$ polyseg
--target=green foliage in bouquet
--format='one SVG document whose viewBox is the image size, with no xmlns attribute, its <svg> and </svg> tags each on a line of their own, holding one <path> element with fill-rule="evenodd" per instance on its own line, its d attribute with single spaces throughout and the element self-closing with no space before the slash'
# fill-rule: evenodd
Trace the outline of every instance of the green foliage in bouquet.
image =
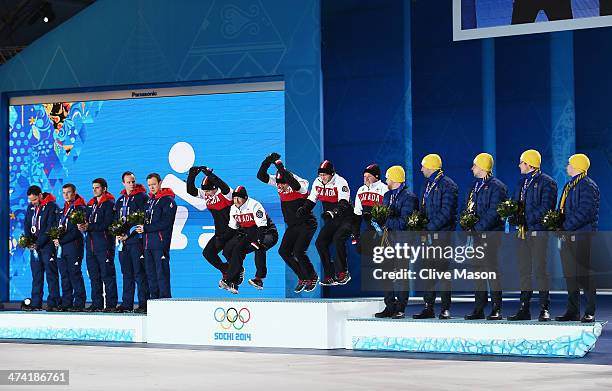
<svg viewBox="0 0 612 391">
<path fill-rule="evenodd" d="M 87 219 L 85 211 L 81 209 L 77 209 L 70 213 L 69 217 L 68 218 L 71 223 L 75 225 L 85 224 Z"/>
<path fill-rule="evenodd" d="M 382 205 L 376 205 L 372 207 L 371 212 L 372 218 L 375 222 L 381 226 L 385 225 L 388 218 L 390 214 L 390 210 L 389 207 Z"/>
<path fill-rule="evenodd" d="M 409 231 L 425 231 L 429 221 L 426 216 L 418 211 L 414 211 L 411 215 L 407 217 L 406 221 L 407 227 Z"/>
<path fill-rule="evenodd" d="M 509 199 L 500 203 L 497 207 L 497 213 L 502 219 L 511 218 L 515 217 L 518 213 L 519 206 L 517 202 L 511 199 Z"/>
<path fill-rule="evenodd" d="M 19 247 L 24 249 L 28 248 L 35 243 L 34 239 L 30 236 L 28 235 L 22 234 L 19 238 L 17 243 Z"/>
<path fill-rule="evenodd" d="M 116 220 L 118 221 L 115 221 L 110 225 L 108 229 L 112 236 L 122 236 L 126 234 L 128 232 L 127 225 L 123 222 L 120 220 Z"/>
<path fill-rule="evenodd" d="M 143 211 L 137 211 L 127 216 L 127 222 L 131 225 L 144 225 L 145 221 L 145 212 Z"/>
<path fill-rule="evenodd" d="M 47 234 L 51 240 L 58 240 L 62 238 L 64 236 L 66 232 L 64 227 L 51 227 L 47 232 Z"/>
<path fill-rule="evenodd" d="M 556 231 L 560 230 L 563 224 L 564 220 L 564 216 L 559 211 L 555 210 L 549 210 L 544 216 L 542 220 L 542 224 L 544 225 L 546 229 L 552 231 Z"/>
<path fill-rule="evenodd" d="M 474 230 L 474 226 L 478 223 L 479 219 L 479 218 L 474 212 L 467 209 L 461 213 L 459 222 L 461 227 L 464 231 L 472 231 Z"/>
</svg>

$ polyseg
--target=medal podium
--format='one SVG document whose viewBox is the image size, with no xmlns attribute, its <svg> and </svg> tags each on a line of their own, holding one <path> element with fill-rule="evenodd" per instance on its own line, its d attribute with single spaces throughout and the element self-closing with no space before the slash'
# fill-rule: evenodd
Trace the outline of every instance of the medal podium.
<svg viewBox="0 0 612 391">
<path fill-rule="evenodd" d="M 9 311 L 0 312 L 0 340 L 61 340 L 91 342 L 121 342 L 211 346 L 304 349 L 343 349 L 352 350 L 513 356 L 575 358 L 583 357 L 594 348 L 606 322 L 584 323 L 577 322 L 499 321 L 467 321 L 460 319 L 444 320 L 376 319 L 373 314 L 383 309 L 383 300 L 376 298 L 332 299 L 273 299 L 253 298 L 235 299 L 165 299 L 149 300 L 148 314 L 60 313 Z"/>
</svg>

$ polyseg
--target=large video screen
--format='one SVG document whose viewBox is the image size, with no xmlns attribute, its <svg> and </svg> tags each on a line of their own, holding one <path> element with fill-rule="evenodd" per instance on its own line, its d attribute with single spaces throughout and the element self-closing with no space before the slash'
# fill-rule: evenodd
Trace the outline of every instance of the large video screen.
<svg viewBox="0 0 612 391">
<path fill-rule="evenodd" d="M 202 200 L 187 195 L 185 182 L 189 168 L 193 165 L 208 165 L 232 187 L 243 185 L 248 189 L 249 195 L 262 203 L 283 235 L 284 227 L 276 190 L 258 181 L 256 175 L 261 160 L 273 150 L 284 156 L 284 90 L 248 91 L 248 84 L 244 92 L 225 92 L 218 85 L 213 93 L 166 97 L 162 90 L 143 92 L 111 92 L 111 99 L 60 99 L 56 96 L 48 103 L 27 103 L 27 98 L 11 101 L 9 108 L 10 222 L 10 300 L 21 300 L 31 295 L 30 254 L 17 246 L 17 241 L 22 233 L 27 204 L 27 187 L 34 184 L 55 196 L 62 207 L 61 189 L 66 182 L 76 184 L 78 193 L 87 201 L 93 197 L 91 181 L 97 177 L 104 177 L 109 183 L 109 190 L 117 199 L 122 189 L 121 176 L 125 170 L 135 172 L 138 183 L 146 184 L 146 174 L 156 172 L 161 175 L 164 187 L 173 188 L 178 206 L 171 247 L 171 283 L 173 297 L 213 297 L 231 295 L 217 287 L 221 274 L 206 262 L 202 255 L 202 249 L 214 232 L 214 223 Z M 268 252 L 268 276 L 265 287 L 265 297 L 285 297 L 285 267 L 275 248 Z M 245 261 L 246 278 L 254 277 L 255 271 L 251 253 Z M 246 283 L 239 294 L 246 297 L 262 296 Z M 117 255 L 115 260 L 119 293 L 121 298 L 122 278 Z M 89 282 L 85 265 L 83 270 L 89 297 Z M 44 97 L 33 100 L 46 102 Z M 118 95 L 128 99 L 115 99 Z"/>
<path fill-rule="evenodd" d="M 453 0 L 453 28 L 455 40 L 460 40 L 557 31 L 612 26 L 612 0 Z"/>
</svg>

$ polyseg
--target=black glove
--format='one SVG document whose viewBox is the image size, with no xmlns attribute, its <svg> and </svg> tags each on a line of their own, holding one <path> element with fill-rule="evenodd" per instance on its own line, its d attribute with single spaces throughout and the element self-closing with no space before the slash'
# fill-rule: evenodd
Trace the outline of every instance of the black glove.
<svg viewBox="0 0 612 391">
<path fill-rule="evenodd" d="M 194 166 L 189 169 L 189 175 L 195 176 L 196 175 L 200 172 L 200 167 L 196 166 Z"/>
<path fill-rule="evenodd" d="M 279 159 L 280 159 L 280 154 L 279 154 L 275 152 L 272 153 L 266 157 L 266 161 L 270 164 L 272 164 Z"/>
<path fill-rule="evenodd" d="M 283 162 L 279 159 L 274 162 L 274 163 L 277 169 L 277 170 L 281 171 L 284 170 L 284 166 Z"/>
<path fill-rule="evenodd" d="M 201 172 L 203 172 L 206 176 L 210 176 L 208 175 L 212 174 L 212 169 L 206 166 L 200 166 L 199 168 Z"/>
</svg>

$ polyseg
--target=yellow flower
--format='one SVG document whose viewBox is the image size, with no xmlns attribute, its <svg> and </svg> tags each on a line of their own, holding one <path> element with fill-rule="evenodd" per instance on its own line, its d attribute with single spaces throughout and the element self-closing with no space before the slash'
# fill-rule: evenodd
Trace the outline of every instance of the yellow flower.
<svg viewBox="0 0 612 391">
<path fill-rule="evenodd" d="M 36 122 L 36 119 L 34 117 L 30 117 L 29 120 L 29 124 L 32 125 Z"/>
</svg>

